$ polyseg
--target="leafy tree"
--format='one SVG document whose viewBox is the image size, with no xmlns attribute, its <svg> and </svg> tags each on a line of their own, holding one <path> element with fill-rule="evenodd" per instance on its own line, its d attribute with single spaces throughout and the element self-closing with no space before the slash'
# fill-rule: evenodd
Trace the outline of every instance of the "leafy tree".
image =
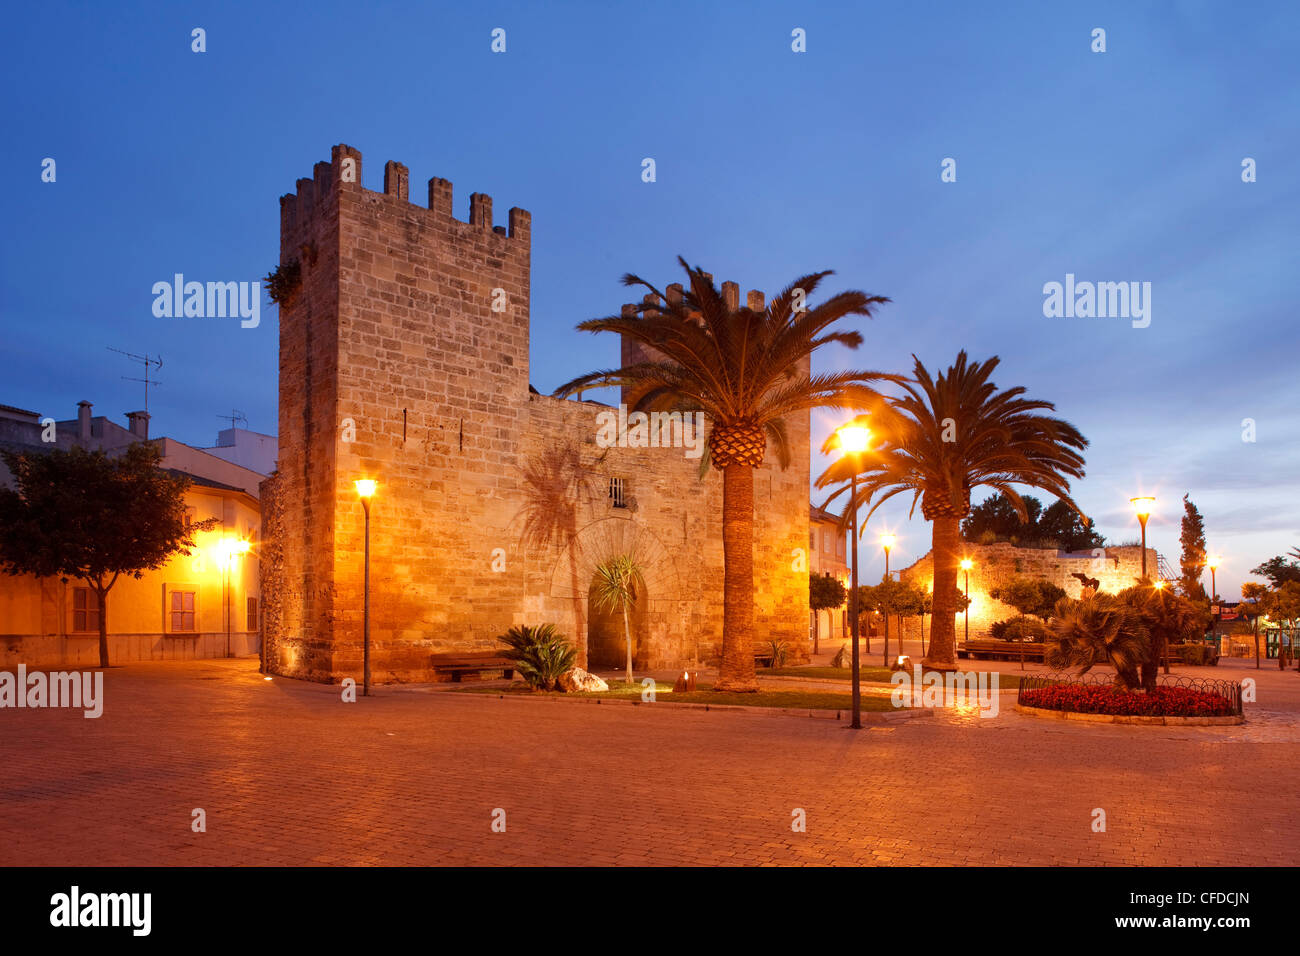
<svg viewBox="0 0 1300 956">
<path fill-rule="evenodd" d="M 1079 601 L 1066 599 L 1059 603 L 1053 617 L 1052 632 L 1045 645 L 1045 662 L 1055 670 L 1078 666 L 1080 675 L 1100 664 L 1110 664 L 1116 671 L 1115 683 L 1120 689 L 1129 690 L 1140 686 L 1138 668 L 1148 655 L 1149 639 L 1139 614 L 1130 604 L 1116 595 L 1100 593 Z"/>
<path fill-rule="evenodd" d="M 216 525 L 216 518 L 187 524 L 185 498 L 190 479 L 161 469 L 162 453 L 156 445 L 136 442 L 115 457 L 78 448 L 44 453 L 0 452 L 18 488 L 0 490 L 0 571 L 13 575 L 59 576 L 84 580 L 95 594 L 98 608 L 100 666 L 109 667 L 106 596 L 123 574 L 139 579 L 147 572 L 162 567 L 175 553 L 188 553 L 195 545 L 193 533 Z"/>
<path fill-rule="evenodd" d="M 1045 622 L 1049 620 L 1058 601 L 1067 596 L 1065 590 L 1049 581 L 1040 578 L 1018 577 L 990 590 L 990 597 L 1014 608 L 1023 616 L 1037 616 Z"/>
<path fill-rule="evenodd" d="M 846 588 L 839 580 L 828 575 L 812 574 L 809 578 L 809 605 L 814 614 L 814 653 L 819 652 L 820 611 L 842 607 L 846 599 Z"/>
<path fill-rule="evenodd" d="M 1300 583 L 1300 563 L 1289 561 L 1283 556 L 1278 555 L 1272 558 L 1251 570 L 1251 574 L 1266 578 L 1274 589 L 1280 588 L 1284 584 L 1288 582 L 1295 582 Z"/>
<path fill-rule="evenodd" d="M 1183 498 L 1185 511 L 1181 524 L 1180 586 L 1184 596 L 1198 600 L 1209 600 L 1201 581 L 1206 563 L 1206 542 L 1202 517 L 1195 505 L 1190 500 L 1186 493 Z"/>
<path fill-rule="evenodd" d="M 1037 537 L 1041 540 L 1055 540 L 1062 550 L 1074 552 L 1091 550 L 1105 545 L 1105 538 L 1096 531 L 1093 519 L 1082 517 L 1065 502 L 1058 500 L 1046 509 L 1037 521 Z"/>
<path fill-rule="evenodd" d="M 1033 496 L 1022 496 L 1025 513 L 1023 519 L 1009 498 L 999 493 L 991 496 L 972 508 L 959 527 L 963 540 L 974 542 L 988 542 L 999 541 L 1013 544 L 1035 539 L 1037 535 L 1037 523 L 1042 510 L 1042 503 Z"/>
<path fill-rule="evenodd" d="M 638 587 L 644 587 L 643 572 L 639 564 L 631 554 L 616 555 L 601 562 L 595 568 L 593 590 L 597 609 L 621 611 L 625 627 L 626 653 L 626 680 L 630 685 L 633 681 L 633 659 L 629 612 L 638 599 Z"/>
<path fill-rule="evenodd" d="M 561 676 L 573 667 L 577 658 L 577 649 L 558 633 L 555 624 L 548 623 L 535 626 L 519 626 L 511 628 L 506 634 L 496 638 L 510 647 L 502 656 L 513 661 L 522 678 L 535 690 L 553 690 Z"/>
<path fill-rule="evenodd" d="M 901 384 L 905 394 L 861 419 L 879 439 L 879 446 L 866 455 L 840 458 L 818 478 L 818 487 L 838 486 L 831 498 L 850 493 L 850 477 L 858 473 L 857 498 L 848 508 L 871 504 L 866 517 L 895 495 L 911 493 L 913 509 L 920 502 L 922 515 L 933 524 L 934 613 L 929 654 L 923 664 L 937 670 L 956 669 L 955 625 L 960 521 L 969 513 L 971 490 L 987 485 L 1007 496 L 1019 513 L 1028 515 L 1015 484 L 1044 489 L 1078 509 L 1068 497 L 1069 477 L 1083 477 L 1085 438 L 1068 422 L 1039 413 L 1055 409 L 1050 402 L 1025 399 L 1022 386 L 999 392 L 990 377 L 1000 361 L 995 357 L 981 363 L 970 363 L 964 350 L 946 371 L 935 377 L 916 359 L 913 379 Z"/>
<path fill-rule="evenodd" d="M 1246 582 L 1241 585 L 1242 600 L 1237 612 L 1251 621 L 1255 648 L 1256 665 L 1259 670 L 1261 657 L 1258 624 L 1258 619 L 1267 612 L 1267 603 L 1269 596 L 1269 590 L 1267 586 L 1256 582 Z"/>
<path fill-rule="evenodd" d="M 856 349 L 863 341 L 860 332 L 832 328 L 848 315 L 868 316 L 889 299 L 856 291 L 842 292 L 813 307 L 806 304 L 829 271 L 803 276 L 770 300 L 766 308 L 732 307 L 708 274 L 678 258 L 689 279 L 689 289 L 662 292 L 636 275 L 624 275 L 623 284 L 644 286 L 651 294 L 642 304 L 628 307 L 628 313 L 579 323 L 578 330 L 615 333 L 646 348 L 646 357 L 622 368 L 592 372 L 557 388 L 557 397 L 599 387 L 622 387 L 629 409 L 702 411 L 711 425 L 705 461 L 723 472 L 722 528 L 724 557 L 722 662 L 715 690 L 758 692 L 753 652 L 754 582 L 754 470 L 763 463 L 770 441 L 783 468 L 790 463 L 785 418 L 816 408 L 869 410 L 883 400 L 869 383 L 896 380 L 898 376 L 862 371 L 844 371 L 814 376 L 798 371 L 816 350 L 833 342 Z"/>
</svg>

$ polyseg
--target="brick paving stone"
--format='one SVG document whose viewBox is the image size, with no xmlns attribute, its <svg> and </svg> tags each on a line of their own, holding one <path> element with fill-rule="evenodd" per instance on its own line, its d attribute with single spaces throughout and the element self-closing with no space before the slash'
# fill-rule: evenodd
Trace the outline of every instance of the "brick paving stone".
<svg viewBox="0 0 1300 956">
<path fill-rule="evenodd" d="M 1249 723 L 1233 728 L 1154 728 L 1048 722 L 1004 710 L 992 720 L 948 713 L 854 733 L 835 721 L 665 706 L 601 707 L 386 687 L 356 704 L 343 704 L 338 687 L 260 678 L 253 660 L 139 663 L 107 671 L 104 716 L 95 721 L 61 710 L 0 710 L 0 865 L 374 865 L 737 865 L 1300 864 L 1300 819 L 1291 806 L 1300 778 L 1300 675 L 1260 673 L 1261 704 L 1248 708 Z M 191 832 L 191 809 L 206 809 L 207 833 Z M 807 833 L 789 830 L 795 806 L 807 811 Z M 1106 810 L 1107 832 L 1091 832 L 1093 808 Z M 506 809 L 507 832 L 491 832 L 492 812 Z"/>
</svg>

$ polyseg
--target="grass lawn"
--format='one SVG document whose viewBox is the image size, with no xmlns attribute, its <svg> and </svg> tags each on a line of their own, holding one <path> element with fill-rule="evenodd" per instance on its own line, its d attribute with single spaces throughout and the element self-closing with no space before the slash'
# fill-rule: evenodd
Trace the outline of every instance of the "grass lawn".
<svg viewBox="0 0 1300 956">
<path fill-rule="evenodd" d="M 671 684 L 656 683 L 656 703 L 680 703 L 747 706 L 826 710 L 847 710 L 851 708 L 851 694 L 846 691 L 765 690 L 755 693 L 713 692 L 710 685 L 700 684 L 694 692 L 674 693 Z M 513 695 L 640 700 L 643 689 L 640 684 L 629 685 L 624 682 L 611 682 L 609 691 L 573 694 L 557 692 L 533 692 L 524 684 L 517 682 L 506 688 L 468 687 L 459 692 L 499 695 Z M 888 697 L 875 697 L 863 695 L 861 702 L 861 710 L 886 712 L 897 710 Z"/>
<path fill-rule="evenodd" d="M 808 678 L 851 680 L 851 670 L 824 666 L 807 666 L 805 667 L 790 667 L 771 669 L 759 667 L 757 671 L 759 676 L 804 677 Z M 876 666 L 860 666 L 860 675 L 863 682 L 889 684 L 892 672 L 888 668 Z M 1007 689 L 1019 688 L 1020 675 L 999 672 L 999 687 Z M 913 672 L 910 668 L 907 672 L 911 677 Z"/>
</svg>

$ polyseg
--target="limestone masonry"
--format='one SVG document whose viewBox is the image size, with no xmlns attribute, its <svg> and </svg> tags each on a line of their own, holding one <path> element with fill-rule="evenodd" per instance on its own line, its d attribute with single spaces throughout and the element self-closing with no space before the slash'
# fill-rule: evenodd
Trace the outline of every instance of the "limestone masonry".
<svg viewBox="0 0 1300 956">
<path fill-rule="evenodd" d="M 302 284 L 280 310 L 279 471 L 263 484 L 262 596 L 266 662 L 271 672 L 323 681 L 362 677 L 363 517 L 354 479 L 378 480 L 371 512 L 371 665 L 375 681 L 432 681 L 431 653 L 501 649 L 495 638 L 513 625 L 554 622 L 594 665 L 617 665 L 622 658 L 622 622 L 590 608 L 589 593 L 596 563 L 619 552 L 633 553 L 645 568 L 646 584 L 632 619 L 636 666 L 657 668 L 713 659 L 720 653 L 722 612 L 721 479 L 679 448 L 597 447 L 598 416 L 608 405 L 541 396 L 529 388 L 530 214 L 510 208 L 507 227 L 494 226 L 491 196 L 471 194 L 468 223 L 452 216 L 452 184 L 436 177 L 428 182 L 428 209 L 409 202 L 408 168 L 387 162 L 382 194 L 361 187 L 361 153 L 342 144 L 281 202 L 281 266 L 298 264 Z M 786 640 L 792 662 L 808 659 L 809 418 L 804 414 L 787 422 L 794 461 L 784 472 L 771 460 L 755 472 L 756 641 Z M 740 291 L 729 282 L 725 291 L 736 302 Z"/>
</svg>

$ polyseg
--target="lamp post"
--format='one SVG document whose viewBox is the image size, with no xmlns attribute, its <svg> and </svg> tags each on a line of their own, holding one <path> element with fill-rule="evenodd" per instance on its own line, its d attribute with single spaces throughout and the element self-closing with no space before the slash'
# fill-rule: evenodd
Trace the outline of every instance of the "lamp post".
<svg viewBox="0 0 1300 956">
<path fill-rule="evenodd" d="M 1212 606 L 1217 610 L 1214 618 L 1212 618 L 1212 632 L 1215 638 L 1218 639 L 1218 626 L 1221 622 L 1221 609 L 1218 605 L 1217 600 L 1217 594 L 1216 571 L 1222 560 L 1220 556 L 1214 555 L 1208 559 L 1207 564 L 1211 571 L 1212 581 L 1210 598 Z"/>
<path fill-rule="evenodd" d="M 974 563 L 969 559 L 961 559 L 960 566 L 964 573 L 964 595 L 966 599 L 965 614 L 965 642 L 969 644 L 969 571 Z"/>
<path fill-rule="evenodd" d="M 368 479 L 357 479 L 354 483 L 363 506 L 365 517 L 364 572 L 363 644 L 363 695 L 368 697 L 370 684 L 369 624 L 370 614 L 369 558 L 370 499 L 373 495 L 376 487 L 376 481 Z"/>
<path fill-rule="evenodd" d="M 249 551 L 249 543 L 243 539 L 233 542 L 223 542 L 224 561 L 226 582 L 225 607 L 225 623 L 227 652 L 226 657 L 231 658 L 231 640 L 232 620 L 231 595 L 232 585 L 231 576 L 236 555 L 241 557 Z"/>
<path fill-rule="evenodd" d="M 851 614 L 852 666 L 852 708 L 851 729 L 861 729 L 860 660 L 859 641 L 859 622 L 860 614 L 858 586 L 858 535 L 856 489 L 857 467 L 853 468 L 851 479 L 851 531 L 852 551 L 850 604 Z M 847 455 L 857 455 L 866 450 L 870 439 L 870 431 L 862 426 L 847 424 L 836 430 L 841 450 Z"/>
<path fill-rule="evenodd" d="M 883 533 L 880 538 L 884 553 L 885 561 L 884 579 L 887 583 L 890 579 L 889 561 L 891 549 L 896 542 L 896 536 L 891 533 Z M 890 621 L 890 609 L 887 605 L 884 612 L 884 651 L 883 662 L 886 667 L 890 666 L 889 655 Z M 902 637 L 900 633 L 899 650 L 901 654 Z"/>
<path fill-rule="evenodd" d="M 1155 501 L 1154 497 L 1146 496 L 1138 496 L 1130 499 L 1141 526 L 1141 558 L 1142 578 L 1147 579 L 1146 532 L 1147 521 L 1151 512 L 1151 508 Z"/>
</svg>

